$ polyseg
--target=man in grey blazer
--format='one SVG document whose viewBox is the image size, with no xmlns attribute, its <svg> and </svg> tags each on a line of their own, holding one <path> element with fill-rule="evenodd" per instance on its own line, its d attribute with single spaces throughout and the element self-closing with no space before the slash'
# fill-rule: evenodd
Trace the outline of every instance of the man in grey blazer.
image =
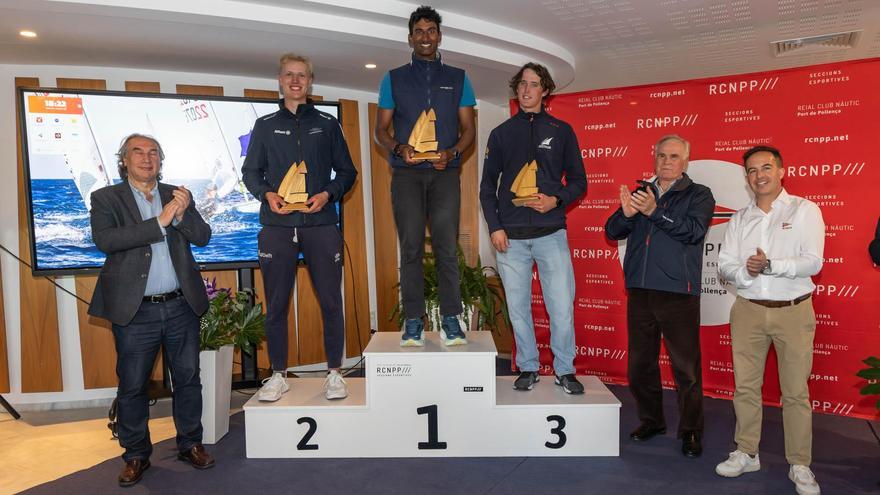
<svg viewBox="0 0 880 495">
<path fill-rule="evenodd" d="M 149 409 L 146 387 L 160 344 L 164 346 L 173 384 L 173 413 L 177 434 L 178 457 L 199 469 L 212 467 L 215 460 L 203 449 L 201 417 L 202 407 L 199 371 L 199 317 L 207 310 L 208 302 L 204 285 L 190 245 L 204 246 L 210 241 L 211 229 L 195 209 L 190 192 L 185 188 L 160 183 L 163 152 L 158 142 L 150 136 L 132 134 L 124 139 L 117 155 L 121 183 L 103 188 L 92 194 L 90 217 L 93 241 L 107 256 L 99 275 L 88 314 L 111 321 L 117 356 L 116 370 L 119 381 L 117 396 L 118 434 L 125 465 L 118 479 L 121 486 L 135 485 L 149 466 L 152 447 L 148 427 Z"/>
</svg>

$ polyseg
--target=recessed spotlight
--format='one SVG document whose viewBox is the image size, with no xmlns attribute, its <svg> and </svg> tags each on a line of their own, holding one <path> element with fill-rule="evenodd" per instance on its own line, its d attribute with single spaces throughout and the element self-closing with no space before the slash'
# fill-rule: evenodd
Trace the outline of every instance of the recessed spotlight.
<svg viewBox="0 0 880 495">
<path fill-rule="evenodd" d="M 377 65 L 373 63 L 368 63 L 363 66 L 367 69 L 373 69 L 377 68 Z"/>
<path fill-rule="evenodd" d="M 33 31 L 29 30 L 21 30 L 19 33 L 20 36 L 27 38 L 35 38 L 37 37 L 37 33 Z"/>
</svg>

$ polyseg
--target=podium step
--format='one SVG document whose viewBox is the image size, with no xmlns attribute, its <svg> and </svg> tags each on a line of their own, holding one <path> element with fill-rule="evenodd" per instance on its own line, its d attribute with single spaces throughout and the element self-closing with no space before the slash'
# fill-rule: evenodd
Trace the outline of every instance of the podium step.
<svg viewBox="0 0 880 495">
<path fill-rule="evenodd" d="M 424 457 L 511 456 L 615 456 L 619 454 L 618 436 L 620 403 L 595 376 L 578 377 L 587 391 L 581 395 L 568 395 L 553 383 L 553 377 L 543 377 L 533 390 L 525 392 L 512 390 L 514 377 L 494 377 L 496 348 L 488 331 L 467 333 L 469 345 L 444 347 L 436 333 L 426 335 L 426 345 L 420 348 L 399 346 L 399 334 L 375 334 L 365 352 L 366 378 L 348 378 L 350 397 L 330 402 L 323 397 L 323 378 L 287 379 L 292 388 L 276 403 L 261 403 L 254 397 L 245 404 L 247 456 L 251 458 L 290 457 Z"/>
</svg>

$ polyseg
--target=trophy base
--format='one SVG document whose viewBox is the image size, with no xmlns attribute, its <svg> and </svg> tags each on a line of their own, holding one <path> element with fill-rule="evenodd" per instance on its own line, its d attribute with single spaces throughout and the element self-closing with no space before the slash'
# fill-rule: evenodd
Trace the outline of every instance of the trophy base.
<svg viewBox="0 0 880 495">
<path fill-rule="evenodd" d="M 414 160 L 421 161 L 428 161 L 435 162 L 440 160 L 441 153 L 437 151 L 428 151 L 426 152 L 418 152 L 413 154 L 412 157 Z"/>
<path fill-rule="evenodd" d="M 286 203 L 279 209 L 284 212 L 293 211 L 304 211 L 310 208 L 304 203 Z"/>
<path fill-rule="evenodd" d="M 515 206 L 520 207 L 532 202 L 538 199 L 538 196 L 527 196 L 523 197 L 515 197 L 512 202 Z"/>
</svg>

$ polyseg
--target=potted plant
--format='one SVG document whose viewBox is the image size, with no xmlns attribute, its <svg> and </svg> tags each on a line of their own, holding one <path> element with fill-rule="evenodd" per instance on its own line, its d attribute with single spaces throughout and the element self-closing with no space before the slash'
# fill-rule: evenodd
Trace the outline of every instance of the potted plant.
<svg viewBox="0 0 880 495">
<path fill-rule="evenodd" d="M 474 330 L 488 329 L 494 331 L 499 331 L 497 316 L 501 315 L 506 323 L 510 325 L 506 303 L 499 288 L 489 282 L 489 276 L 498 276 L 494 267 L 483 266 L 478 259 L 474 267 L 466 263 L 461 247 L 457 246 L 457 256 L 460 278 L 460 288 L 463 310 L 461 317 L 463 328 Z M 438 282 L 435 255 L 430 249 L 426 249 L 423 261 L 424 277 L 424 292 L 429 328 L 439 332 L 441 320 Z M 400 301 L 392 309 L 389 320 L 397 319 L 398 323 L 402 328 L 405 317 Z M 426 246 L 430 247 L 431 239 L 426 237 Z"/>
<path fill-rule="evenodd" d="M 262 304 L 255 304 L 255 297 L 252 290 L 241 290 L 234 293 L 228 288 L 217 288 L 216 279 L 210 280 L 204 279 L 210 305 L 200 321 L 200 375 L 202 387 L 203 408 L 202 412 L 203 442 L 207 444 L 214 444 L 228 432 L 233 356 L 234 347 L 238 347 L 244 352 L 249 354 L 262 340 L 265 332 L 265 317 L 262 311 Z"/>
<path fill-rule="evenodd" d="M 873 356 L 863 360 L 863 363 L 870 367 L 858 371 L 856 375 L 869 381 L 865 386 L 860 389 L 860 395 L 880 395 L 880 359 Z M 880 411 L 880 400 L 879 398 L 875 405 L 875 406 Z"/>
</svg>

